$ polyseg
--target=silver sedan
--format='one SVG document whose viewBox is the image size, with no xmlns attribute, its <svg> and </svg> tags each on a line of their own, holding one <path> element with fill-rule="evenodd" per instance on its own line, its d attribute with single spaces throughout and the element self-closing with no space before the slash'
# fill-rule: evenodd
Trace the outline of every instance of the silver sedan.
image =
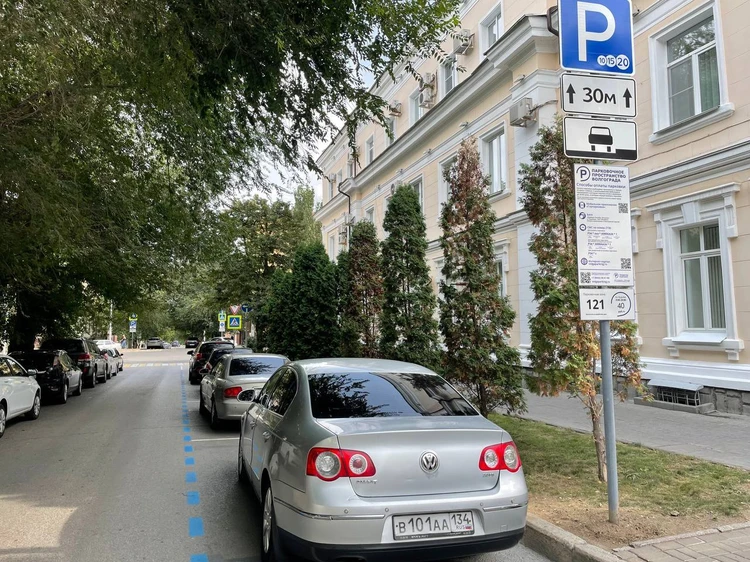
<svg viewBox="0 0 750 562">
<path fill-rule="evenodd" d="M 525 529 L 528 494 L 519 454 L 509 434 L 479 414 L 448 382 L 428 369 L 409 363 L 367 359 L 324 359 L 293 362 L 276 371 L 242 417 L 238 459 L 239 479 L 248 479 L 262 503 L 262 561 L 283 559 L 286 552 L 317 561 L 439 560 L 510 548 L 519 542 Z"/>
<path fill-rule="evenodd" d="M 200 388 L 200 412 L 204 414 L 210 414 L 211 427 L 216 430 L 224 420 L 238 420 L 247 409 L 249 400 L 253 397 L 254 393 L 261 390 L 268 379 L 278 368 L 290 361 L 282 355 L 264 354 L 248 354 L 234 354 L 230 353 L 222 357 L 214 367 L 201 379 Z"/>
</svg>

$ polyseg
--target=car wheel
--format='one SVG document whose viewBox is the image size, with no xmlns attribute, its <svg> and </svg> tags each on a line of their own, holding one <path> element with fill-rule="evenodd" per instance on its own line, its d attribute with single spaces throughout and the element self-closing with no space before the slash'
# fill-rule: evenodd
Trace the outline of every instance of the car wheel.
<svg viewBox="0 0 750 562">
<path fill-rule="evenodd" d="M 26 418 L 30 420 L 35 420 L 39 417 L 41 408 L 41 398 L 40 393 L 36 393 L 32 407 L 32 409 L 26 414 Z"/>
<path fill-rule="evenodd" d="M 82 374 L 79 378 L 78 386 L 77 387 L 73 394 L 75 396 L 80 396 L 82 395 L 83 387 L 83 379 Z"/>
<path fill-rule="evenodd" d="M 278 553 L 277 540 L 277 528 L 275 518 L 275 512 L 273 502 L 273 495 L 270 485 L 267 485 L 263 495 L 261 541 L 261 562 L 278 562 L 281 558 Z"/>
<path fill-rule="evenodd" d="M 4 433 L 6 425 L 6 407 L 4 404 L 0 404 L 0 437 L 2 437 Z"/>
<path fill-rule="evenodd" d="M 111 371 L 108 366 L 105 376 L 105 381 L 110 379 L 112 375 L 111 376 Z"/>
<path fill-rule="evenodd" d="M 212 399 L 210 417 L 210 425 L 212 429 L 216 430 L 221 427 L 221 421 L 218 415 L 215 403 L 215 400 Z"/>
<path fill-rule="evenodd" d="M 63 385 L 63 389 L 59 397 L 59 402 L 62 404 L 66 404 L 67 402 L 68 393 L 69 387 L 67 382 Z"/>
</svg>

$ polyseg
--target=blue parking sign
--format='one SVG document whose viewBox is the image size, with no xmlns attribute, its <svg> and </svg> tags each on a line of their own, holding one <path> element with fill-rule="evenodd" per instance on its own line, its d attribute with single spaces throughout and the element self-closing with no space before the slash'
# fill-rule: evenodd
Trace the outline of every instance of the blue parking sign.
<svg viewBox="0 0 750 562">
<path fill-rule="evenodd" d="M 559 0 L 559 29 L 561 65 L 564 69 L 622 75 L 634 75 L 632 8 L 630 0 Z"/>
</svg>

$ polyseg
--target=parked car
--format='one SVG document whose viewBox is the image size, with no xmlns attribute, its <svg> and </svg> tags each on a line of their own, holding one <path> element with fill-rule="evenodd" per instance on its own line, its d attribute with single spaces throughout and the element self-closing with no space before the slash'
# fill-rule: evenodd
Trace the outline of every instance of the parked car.
<svg viewBox="0 0 750 562">
<path fill-rule="evenodd" d="M 230 349 L 216 364 L 216 365 L 201 381 L 199 408 L 201 414 L 210 414 L 211 427 L 216 430 L 224 420 L 239 420 L 248 407 L 247 400 L 262 389 L 266 382 L 277 369 L 290 361 L 285 356 L 268 354 L 236 354 Z M 211 355 L 214 356 L 222 350 L 215 350 Z M 243 400 L 238 399 L 239 395 L 244 392 Z"/>
<path fill-rule="evenodd" d="M 110 349 L 101 350 L 107 361 L 108 377 L 106 378 L 110 378 L 113 376 L 117 376 L 118 372 L 120 371 L 118 359 L 114 354 L 114 350 Z"/>
<path fill-rule="evenodd" d="M 115 358 L 117 369 L 115 372 L 115 374 L 118 372 L 122 372 L 124 368 L 124 355 L 117 348 L 108 350 L 108 354 L 110 351 Z"/>
<path fill-rule="evenodd" d="M 37 371 L 36 380 L 41 389 L 43 398 L 52 399 L 60 403 L 66 403 L 69 395 L 81 396 L 83 388 L 83 375 L 81 370 L 65 351 L 61 350 L 50 351 L 46 350 L 37 350 L 33 351 L 11 353 L 11 357 L 17 361 L 27 370 Z"/>
<path fill-rule="evenodd" d="M 163 349 L 163 344 L 164 342 L 160 339 L 162 338 L 154 337 L 150 337 L 152 338 L 148 338 L 146 345 L 147 349 Z"/>
<path fill-rule="evenodd" d="M 99 340 L 93 340 L 100 349 L 105 349 L 110 348 L 115 349 L 121 347 L 121 344 L 110 340 L 103 339 Z"/>
<path fill-rule="evenodd" d="M 201 376 L 205 376 L 217 365 L 221 358 L 228 354 L 237 355 L 249 355 L 253 353 L 251 349 L 240 346 L 231 347 L 227 346 L 225 347 L 218 347 L 211 352 L 206 362 L 200 372 Z"/>
<path fill-rule="evenodd" d="M 218 348 L 234 348 L 234 344 L 225 342 L 203 342 L 197 349 L 186 352 L 192 356 L 189 363 L 189 382 L 192 384 L 198 384 L 203 376 L 200 372 L 210 356 L 211 352 Z"/>
<path fill-rule="evenodd" d="M 76 363 L 81 368 L 86 386 L 94 388 L 98 382 L 106 382 L 107 366 L 107 361 L 101 353 L 101 351 L 93 341 L 82 338 L 54 338 L 41 343 L 41 349 L 46 350 L 64 350 Z"/>
<path fill-rule="evenodd" d="M 261 560 L 285 559 L 284 551 L 313 560 L 449 559 L 510 548 L 519 542 L 525 529 L 528 495 L 520 458 L 510 435 L 484 417 L 443 378 L 422 366 L 394 361 L 367 359 L 322 359 L 293 362 L 275 372 L 241 418 L 238 463 L 239 479 L 248 479 L 262 504 L 261 531 Z"/>
<path fill-rule="evenodd" d="M 185 343 L 185 347 L 188 348 L 196 348 L 200 344 L 200 340 L 196 337 L 190 337 L 186 339 Z"/>
<path fill-rule="evenodd" d="M 171 346 L 174 347 L 178 347 L 180 346 L 180 342 L 178 340 L 174 340 L 171 342 Z"/>
<path fill-rule="evenodd" d="M 33 369 L 28 371 L 13 359 L 7 356 L 0 356 L 0 438 L 4 434 L 7 421 L 24 414 L 27 419 L 34 420 L 38 418 L 41 410 L 41 389 L 35 378 L 37 372 Z"/>
</svg>

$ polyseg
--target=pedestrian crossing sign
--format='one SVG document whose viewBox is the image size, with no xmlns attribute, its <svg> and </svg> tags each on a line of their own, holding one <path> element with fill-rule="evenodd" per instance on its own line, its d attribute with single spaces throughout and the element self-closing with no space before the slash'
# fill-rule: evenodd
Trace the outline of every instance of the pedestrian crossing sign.
<svg viewBox="0 0 750 562">
<path fill-rule="evenodd" d="M 230 330 L 241 330 L 242 326 L 242 317 L 239 315 L 230 315 L 227 317 L 228 323 L 227 328 Z"/>
</svg>

